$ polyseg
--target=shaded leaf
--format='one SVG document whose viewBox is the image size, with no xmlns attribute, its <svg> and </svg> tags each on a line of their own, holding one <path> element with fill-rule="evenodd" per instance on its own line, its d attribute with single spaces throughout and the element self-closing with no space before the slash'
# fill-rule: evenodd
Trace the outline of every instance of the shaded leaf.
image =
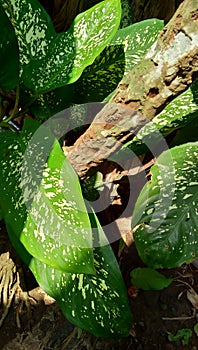
<svg viewBox="0 0 198 350">
<path fill-rule="evenodd" d="M 178 341 L 176 340 L 182 339 L 182 343 L 183 345 L 187 345 L 189 344 L 189 340 L 192 335 L 192 331 L 188 328 L 186 328 L 178 330 L 177 334 L 175 335 L 174 336 L 171 332 L 167 332 L 168 334 L 168 340 L 171 342 Z"/>
<path fill-rule="evenodd" d="M 30 267 L 34 274 L 38 282 L 46 292 L 58 301 L 63 313 L 70 322 L 83 329 L 87 330 L 93 334 L 104 338 L 109 337 L 115 337 L 128 336 L 132 324 L 132 320 L 125 286 L 116 260 L 110 245 L 102 245 L 99 247 L 94 248 L 94 258 L 96 273 L 95 275 L 69 274 L 53 269 L 46 265 L 35 259 L 31 261 Z M 98 239 L 107 244 L 106 238 L 97 220 L 97 229 L 95 225 L 94 236 L 99 235 Z"/>
<path fill-rule="evenodd" d="M 197 176 L 198 157 L 197 148 L 198 142 L 185 144 L 166 151 L 159 156 L 156 164 L 151 169 L 151 181 L 144 186 L 138 198 L 133 212 L 132 221 L 133 228 L 137 225 L 134 237 L 137 248 L 142 259 L 147 265 L 153 268 L 168 267 L 177 267 L 184 263 L 192 262 L 198 255 L 198 245 L 197 234 L 198 230 L 197 209 L 198 205 Z"/>
<path fill-rule="evenodd" d="M 194 328 L 193 328 L 196 335 L 198 336 L 198 324 L 197 322 L 194 326 Z"/>
<path fill-rule="evenodd" d="M 56 89 L 44 94 L 42 94 L 31 104 L 30 109 L 33 114 L 34 115 L 39 119 L 43 121 L 51 117 L 57 113 L 71 106 L 71 102 L 73 101 L 73 88 L 74 90 L 73 84 L 70 84 L 57 89 Z"/>
<path fill-rule="evenodd" d="M 74 85 L 74 103 L 98 102 L 102 101 L 115 89 L 122 78 L 124 72 L 125 66 L 125 56 L 123 48 L 123 45 L 110 45 L 105 48 L 99 56 L 95 59 L 94 63 L 86 68 L 83 72 L 81 76 L 78 80 Z"/>
<path fill-rule="evenodd" d="M 131 280 L 132 284 L 144 290 L 160 290 L 165 288 L 171 284 L 172 280 L 171 278 L 167 278 L 162 274 L 157 271 L 150 268 L 135 268 L 130 272 Z"/>
<path fill-rule="evenodd" d="M 10 90 L 15 88 L 18 82 L 19 76 L 19 65 L 18 46 L 16 37 L 12 26 L 10 22 L 1 5 L 0 6 L 0 88 L 6 91 L 6 92 Z"/>
</svg>

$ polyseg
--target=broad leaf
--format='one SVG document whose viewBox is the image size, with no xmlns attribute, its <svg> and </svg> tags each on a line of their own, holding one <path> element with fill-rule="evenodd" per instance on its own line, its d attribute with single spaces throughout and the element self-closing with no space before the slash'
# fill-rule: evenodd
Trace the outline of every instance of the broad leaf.
<svg viewBox="0 0 198 350">
<path fill-rule="evenodd" d="M 150 268 L 135 268 L 130 272 L 131 280 L 132 284 L 144 290 L 160 290 L 165 288 L 171 284 L 172 280 L 171 278 L 167 278 L 162 274 L 157 271 Z"/>
<path fill-rule="evenodd" d="M 153 119 L 150 123 L 145 125 L 138 133 L 133 140 L 125 144 L 119 152 L 119 157 L 128 159 L 131 155 L 131 152 L 128 152 L 127 149 L 128 148 L 137 154 L 142 154 L 148 152 L 150 149 L 150 140 L 152 140 L 152 144 L 156 149 L 157 147 L 159 131 L 164 137 L 170 134 L 171 132 L 180 128 L 184 128 L 184 134 L 185 132 L 185 126 L 191 123 L 195 123 L 198 116 L 198 78 L 192 85 L 189 89 L 184 92 L 175 99 L 168 105 L 165 108 L 162 112 Z M 186 141 L 189 141 L 189 136 L 186 134 Z"/>
<path fill-rule="evenodd" d="M 113 45 L 121 45 L 124 47 L 125 57 L 125 65 L 124 76 L 131 71 L 133 67 L 141 61 L 142 57 L 144 57 L 148 50 L 157 39 L 158 34 L 163 27 L 163 21 L 155 19 L 151 19 L 143 21 L 133 24 L 125 28 L 119 29 L 110 44 Z M 108 102 L 113 95 L 114 91 L 112 91 L 109 95 L 104 98 L 103 102 Z"/>
<path fill-rule="evenodd" d="M 38 0 L 11 0 L 3 1 L 5 0 L 0 0 L 0 4 L 1 3 L 14 28 L 16 36 L 18 41 L 19 47 L 20 58 L 21 74 L 23 71 L 23 67 L 33 60 L 39 60 L 45 53 L 48 46 L 52 39 L 56 34 L 51 19 L 47 13 L 41 5 Z"/>
<path fill-rule="evenodd" d="M 69 274 L 53 269 L 46 265 L 35 259 L 31 261 L 30 267 L 34 274 L 38 282 L 47 293 L 57 300 L 64 314 L 69 321 L 79 327 L 87 330 L 96 336 L 105 337 L 115 337 L 128 336 L 132 324 L 132 320 L 125 286 L 116 260 L 110 245 L 103 246 L 94 248 L 94 259 L 96 272 L 95 276 L 82 274 Z M 95 228 L 94 233 L 95 237 L 98 234 L 100 241 L 107 241 L 102 230 L 97 220 L 97 229 Z"/>
<path fill-rule="evenodd" d="M 0 6 L 0 88 L 6 91 L 6 92 L 16 87 L 19 77 L 19 63 L 18 50 L 18 46 L 14 30 L 1 5 Z"/>
<path fill-rule="evenodd" d="M 197 150 L 198 142 L 194 142 L 175 147 L 161 154 L 157 160 L 157 164 L 151 168 L 151 181 L 144 186 L 137 200 L 132 217 L 132 226 L 136 228 L 134 235 L 135 242 L 140 255 L 143 261 L 149 266 L 153 268 L 168 267 L 177 267 L 184 263 L 192 262 L 198 255 L 198 241 L 197 237 L 198 227 L 197 213 L 198 201 L 198 187 L 197 180 L 198 154 Z"/>
<path fill-rule="evenodd" d="M 122 78 L 124 72 L 125 66 L 125 56 L 123 48 L 123 45 L 110 45 L 104 49 L 102 53 L 95 59 L 94 63 L 86 68 L 83 72 L 81 76 L 74 85 L 74 102 L 77 103 L 98 102 L 102 101 L 115 89 Z"/>
<path fill-rule="evenodd" d="M 57 34 L 55 38 L 50 42 L 44 53 L 39 60 L 32 61 L 24 68 L 23 80 L 26 87 L 38 93 L 42 93 L 74 82 L 79 78 L 86 66 L 92 64 L 96 57 L 99 55 L 114 36 L 119 25 L 121 13 L 120 0 L 105 0 L 92 8 L 78 15 L 75 19 L 72 25 L 66 33 Z"/>
<path fill-rule="evenodd" d="M 119 45 L 123 45 L 124 47 L 126 64 L 125 67 L 125 74 L 131 71 L 132 68 L 141 61 L 142 57 L 146 54 L 148 50 L 157 39 L 158 35 L 160 31 L 164 26 L 163 21 L 156 19 L 149 19 L 131 25 L 125 28 L 118 30 L 116 34 L 110 44 Z"/>
<path fill-rule="evenodd" d="M 20 239 L 29 253 L 45 263 L 67 272 L 78 272 L 94 273 L 92 249 L 92 233 L 89 219 L 82 195 L 78 178 L 72 167 L 65 157 L 57 140 L 55 141 L 50 151 L 46 166 L 43 166 L 42 179 L 38 186 L 35 186 L 37 166 L 41 162 L 34 146 L 44 148 L 45 144 L 41 141 L 41 137 L 46 138 L 50 138 L 49 131 L 40 127 L 39 136 L 35 136 L 38 146 L 34 142 L 34 138 L 32 139 L 28 149 L 26 150 L 22 184 L 24 196 L 28 196 L 27 201 L 29 201 L 33 190 L 34 197 L 29 207 L 27 219 L 21 232 Z M 32 157 L 31 152 L 35 153 Z"/>
<path fill-rule="evenodd" d="M 44 94 L 42 94 L 32 103 L 30 107 L 31 113 L 41 120 L 46 120 L 54 115 L 59 112 L 71 106 L 71 105 L 73 101 L 73 91 L 74 89 L 73 84 L 70 84 L 57 89 L 56 89 Z"/>
<path fill-rule="evenodd" d="M 51 265 L 64 270 L 74 271 L 78 273 L 94 273 L 92 249 L 90 247 L 90 241 L 91 229 L 89 219 L 84 206 L 77 177 L 66 161 L 63 165 L 65 158 L 57 143 L 55 142 L 54 151 L 49 157 L 47 170 L 45 167 L 46 149 L 49 153 L 54 142 L 54 137 L 50 138 L 43 134 L 45 140 L 44 144 L 38 143 L 34 145 L 31 140 L 32 149 L 29 148 L 30 158 L 25 160 L 33 163 L 27 163 L 33 167 L 29 169 L 28 178 L 26 163 L 24 163 L 24 155 L 28 142 L 38 125 L 35 121 L 27 120 L 24 128 L 20 136 L 8 131 L 0 134 L 1 147 L 0 152 L 0 165 L 2 170 L 0 176 L 0 205 L 2 209 L 7 228 L 12 241 L 19 240 L 24 242 L 27 248 L 33 255 L 38 256 L 45 262 L 49 262 Z M 67 172 L 62 179 L 57 175 L 60 168 L 59 161 Z M 74 198 L 69 196 L 71 183 Z M 25 233 L 28 226 L 28 237 Z M 64 193 L 58 193 L 61 189 Z M 52 185 L 57 186 L 55 190 Z M 78 210 L 74 213 L 76 206 Z M 69 208 L 71 214 L 68 215 Z M 37 202 L 39 197 L 39 205 Z M 31 245 L 35 242 L 35 246 Z M 23 188 L 22 193 L 21 184 Z"/>
</svg>

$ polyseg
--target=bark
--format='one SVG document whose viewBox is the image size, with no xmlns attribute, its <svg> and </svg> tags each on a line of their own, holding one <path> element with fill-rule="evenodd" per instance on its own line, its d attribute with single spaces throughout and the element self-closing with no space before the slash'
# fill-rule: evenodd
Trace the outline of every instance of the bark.
<svg viewBox="0 0 198 350">
<path fill-rule="evenodd" d="M 135 66 L 133 70 L 122 80 L 110 102 L 102 110 L 95 118 L 92 124 L 86 131 L 69 150 L 68 158 L 82 180 L 89 177 L 90 173 L 96 171 L 97 167 L 114 152 L 120 147 L 120 142 L 124 142 L 130 138 L 148 121 L 153 119 L 168 103 L 188 88 L 197 75 L 198 69 L 198 13 L 197 0 L 184 0 L 170 21 L 159 35 L 158 40 L 152 47 L 139 65 Z"/>
</svg>

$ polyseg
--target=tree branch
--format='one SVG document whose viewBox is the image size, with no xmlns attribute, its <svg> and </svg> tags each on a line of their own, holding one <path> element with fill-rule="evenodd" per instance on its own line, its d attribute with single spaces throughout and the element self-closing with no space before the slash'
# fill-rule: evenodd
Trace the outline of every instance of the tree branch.
<svg viewBox="0 0 198 350">
<path fill-rule="evenodd" d="M 114 152 L 120 147 L 120 143 L 126 142 L 130 138 L 147 122 L 152 119 L 173 99 L 187 89 L 195 78 L 198 71 L 198 15 L 197 0 L 184 0 L 173 17 L 159 35 L 158 40 L 151 48 L 145 57 L 139 65 L 135 66 L 133 70 L 122 80 L 110 102 L 98 113 L 93 122 L 87 130 L 77 141 L 69 151 L 68 158 L 81 179 L 85 179 L 92 172 L 96 171 L 97 167 Z"/>
</svg>

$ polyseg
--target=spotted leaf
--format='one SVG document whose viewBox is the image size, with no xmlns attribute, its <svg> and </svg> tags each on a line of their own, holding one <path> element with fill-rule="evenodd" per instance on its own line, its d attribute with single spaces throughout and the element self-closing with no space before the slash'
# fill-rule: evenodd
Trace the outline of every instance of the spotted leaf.
<svg viewBox="0 0 198 350">
<path fill-rule="evenodd" d="M 102 101 L 115 89 L 122 78 L 124 72 L 125 66 L 125 56 L 123 48 L 123 45 L 110 45 L 103 50 L 103 51 L 95 60 L 93 64 L 87 67 L 83 72 L 81 76 L 78 80 L 74 85 L 74 103 L 98 102 Z"/>
<path fill-rule="evenodd" d="M 42 134 L 45 140 L 44 144 L 30 142 L 31 147 L 27 147 L 28 141 L 32 135 L 31 128 L 34 128 L 35 122 L 27 121 L 22 133 L 18 135 L 8 131 L 0 134 L 1 145 L 0 158 L 1 171 L 0 192 L 0 204 L 9 234 L 23 243 L 28 251 L 33 255 L 59 269 L 81 273 L 94 273 L 92 246 L 92 236 L 90 223 L 83 200 L 77 176 L 65 158 L 57 141 L 54 145 L 54 136 L 50 139 L 47 135 Z M 63 174 L 58 170 L 63 169 Z"/>
<path fill-rule="evenodd" d="M 11 24 L 1 5 L 0 6 L 0 88 L 6 91 L 8 91 L 15 88 L 17 84 L 19 77 L 19 65 L 18 48 L 16 36 Z"/>
<path fill-rule="evenodd" d="M 106 241 L 106 245 L 98 246 L 94 248 L 94 258 L 96 273 L 95 275 L 81 274 L 69 274 L 54 269 L 42 263 L 38 260 L 34 259 L 30 262 L 30 267 L 34 274 L 38 282 L 46 292 L 58 301 L 63 313 L 69 321 L 82 329 L 85 329 L 96 336 L 105 337 L 115 337 L 128 336 L 132 323 L 131 313 L 129 308 L 126 290 L 116 259 L 111 248 Z M 97 228 L 94 229 L 94 236 L 98 235 L 100 242 L 106 240 L 102 229 L 97 220 Z"/>
<path fill-rule="evenodd" d="M 37 93 L 42 93 L 62 86 L 66 84 L 71 84 L 79 78 L 86 66 L 92 64 L 95 59 L 102 51 L 114 36 L 119 25 L 121 14 L 121 6 L 119 0 L 105 0 L 86 11 L 78 15 L 75 19 L 72 25 L 67 32 L 57 34 L 53 40 L 49 44 L 46 48 L 45 53 L 41 56 L 39 60 L 32 60 L 24 69 L 23 80 L 26 87 Z"/>
<path fill-rule="evenodd" d="M 48 46 L 51 41 L 56 34 L 51 20 L 48 14 L 40 4 L 38 0 L 11 0 L 3 1 L 5 0 L 0 0 L 0 2 L 2 5 L 14 28 L 16 36 L 18 41 L 20 58 L 21 75 L 23 71 L 23 68 L 27 65 L 33 60 L 37 60 L 41 58 L 45 53 Z"/>
<path fill-rule="evenodd" d="M 148 19 L 131 25 L 125 28 L 119 29 L 110 44 L 119 45 L 124 45 L 125 58 L 126 62 L 125 67 L 125 75 L 137 64 L 141 61 L 142 57 L 146 54 L 148 50 L 151 46 L 157 39 L 158 35 L 160 31 L 164 26 L 163 21 L 155 19 Z"/>
<path fill-rule="evenodd" d="M 147 152 L 151 143 L 151 141 L 156 150 L 157 147 L 159 131 L 164 137 L 168 135 L 175 130 L 182 128 L 184 129 L 183 132 L 185 135 L 185 127 L 189 124 L 197 123 L 196 122 L 198 115 L 198 78 L 191 86 L 191 87 L 176 98 L 164 108 L 164 110 L 153 119 L 150 123 L 145 125 L 138 133 L 133 140 L 125 144 L 119 152 L 119 156 L 122 159 L 130 157 L 131 152 L 128 152 L 127 149 L 128 148 L 137 154 L 142 154 Z M 186 141 L 184 136 L 183 138 L 183 143 L 188 141 L 189 137 L 188 132 L 186 132 Z"/>
<path fill-rule="evenodd" d="M 136 227 L 134 236 L 136 245 L 142 260 L 149 266 L 153 268 L 168 267 L 177 267 L 184 263 L 192 262 L 198 255 L 198 217 L 198 185 L 197 180 L 198 154 L 197 150 L 198 142 L 191 142 L 174 148 L 164 152 L 159 157 L 156 164 L 151 169 L 152 180 L 144 186 L 137 200 L 132 217 L 132 222 L 133 228 Z"/>
</svg>

